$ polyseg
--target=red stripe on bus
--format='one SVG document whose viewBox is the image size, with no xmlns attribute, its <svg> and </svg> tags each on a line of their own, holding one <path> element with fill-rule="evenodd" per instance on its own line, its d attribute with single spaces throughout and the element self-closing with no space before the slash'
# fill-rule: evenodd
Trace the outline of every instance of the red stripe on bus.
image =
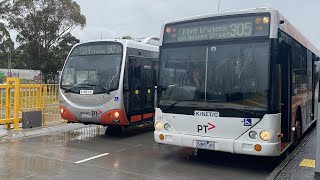
<svg viewBox="0 0 320 180">
<path fill-rule="evenodd" d="M 143 117 L 145 119 L 152 118 L 154 115 L 154 113 L 147 113 L 149 114 L 144 114 Z"/>
<path fill-rule="evenodd" d="M 134 122 L 142 120 L 142 115 L 134 115 L 136 116 L 131 116 L 131 123 Z"/>
</svg>

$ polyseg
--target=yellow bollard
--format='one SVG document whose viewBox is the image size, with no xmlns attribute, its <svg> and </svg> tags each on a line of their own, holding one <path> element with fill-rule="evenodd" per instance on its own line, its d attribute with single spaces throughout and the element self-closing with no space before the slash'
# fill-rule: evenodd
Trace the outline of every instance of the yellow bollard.
<svg viewBox="0 0 320 180">
<path fill-rule="evenodd" d="M 41 109 L 41 89 L 42 91 L 41 87 L 36 87 L 36 109 L 39 110 Z"/>
<path fill-rule="evenodd" d="M 46 108 L 47 98 L 46 100 L 47 96 L 47 85 L 44 85 L 43 88 L 43 98 L 44 96 L 43 103 L 43 123 L 42 121 L 43 126 L 46 126 Z"/>
<path fill-rule="evenodd" d="M 19 119 L 20 103 L 20 80 L 19 78 L 15 78 L 14 81 L 15 85 L 14 83 L 14 130 L 19 130 Z"/>
<path fill-rule="evenodd" d="M 12 88 L 8 87 L 6 89 L 6 99 L 5 108 L 6 106 L 5 118 L 6 120 L 10 120 L 11 118 L 11 95 L 10 97 L 11 93 L 11 89 Z M 6 85 L 8 86 L 10 85 L 10 81 L 8 77 L 6 80 Z M 8 129 L 10 129 L 11 128 L 9 123 L 7 124 L 6 124 L 5 128 Z"/>
</svg>

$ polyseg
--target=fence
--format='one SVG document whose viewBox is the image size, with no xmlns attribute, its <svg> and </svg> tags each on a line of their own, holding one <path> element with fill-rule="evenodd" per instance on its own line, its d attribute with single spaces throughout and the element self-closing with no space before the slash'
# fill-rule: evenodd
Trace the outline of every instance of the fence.
<svg viewBox="0 0 320 180">
<path fill-rule="evenodd" d="M 19 124 L 22 119 L 22 112 L 27 111 L 42 111 L 42 125 L 45 126 L 53 123 L 62 122 L 59 111 L 59 106 L 58 85 L 54 84 L 20 84 L 20 78 L 7 78 L 6 84 L 0 84 L 0 125 L 6 125 L 6 129 L 10 129 L 12 124 L 14 125 L 13 129 L 15 130 L 19 129 Z"/>
</svg>

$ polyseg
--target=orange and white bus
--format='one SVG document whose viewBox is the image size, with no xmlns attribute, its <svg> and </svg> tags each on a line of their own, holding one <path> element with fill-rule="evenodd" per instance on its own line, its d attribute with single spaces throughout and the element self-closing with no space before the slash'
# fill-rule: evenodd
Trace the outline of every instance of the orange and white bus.
<svg viewBox="0 0 320 180">
<path fill-rule="evenodd" d="M 162 29 L 160 50 L 159 81 L 157 89 L 157 105 L 155 119 L 154 140 L 159 143 L 234 153 L 261 156 L 280 156 L 289 146 L 299 143 L 303 134 L 317 119 L 319 87 L 319 50 L 302 35 L 290 22 L 275 9 L 260 8 L 192 17 L 165 23 Z"/>
</svg>

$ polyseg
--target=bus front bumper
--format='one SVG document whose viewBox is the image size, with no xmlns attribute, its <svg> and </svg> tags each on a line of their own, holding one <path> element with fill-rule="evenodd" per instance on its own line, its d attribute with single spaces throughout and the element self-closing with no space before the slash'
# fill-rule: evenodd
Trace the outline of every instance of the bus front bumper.
<svg viewBox="0 0 320 180">
<path fill-rule="evenodd" d="M 242 154 L 258 156 L 277 156 L 281 155 L 280 142 L 274 143 L 261 142 L 247 141 L 242 141 L 234 139 L 218 138 L 207 137 L 197 136 L 178 134 L 172 134 L 154 131 L 154 138 L 157 143 L 167 144 L 179 146 L 184 147 L 188 147 L 197 148 L 197 141 L 203 141 L 214 142 L 214 149 L 210 149 L 210 150 L 226 152 L 237 154 Z M 261 151 L 256 151 L 254 146 L 258 144 L 262 147 Z M 162 141 L 159 136 L 163 136 L 164 138 Z"/>
</svg>

